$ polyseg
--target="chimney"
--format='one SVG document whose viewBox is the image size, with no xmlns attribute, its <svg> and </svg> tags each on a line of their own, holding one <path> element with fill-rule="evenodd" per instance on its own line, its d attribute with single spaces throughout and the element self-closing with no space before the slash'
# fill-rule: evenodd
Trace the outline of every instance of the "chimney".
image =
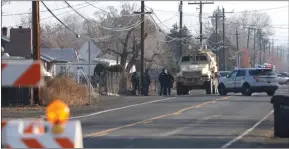
<svg viewBox="0 0 289 149">
<path fill-rule="evenodd" d="M 3 27 L 2 30 L 2 35 L 7 37 L 8 31 L 7 27 Z"/>
</svg>

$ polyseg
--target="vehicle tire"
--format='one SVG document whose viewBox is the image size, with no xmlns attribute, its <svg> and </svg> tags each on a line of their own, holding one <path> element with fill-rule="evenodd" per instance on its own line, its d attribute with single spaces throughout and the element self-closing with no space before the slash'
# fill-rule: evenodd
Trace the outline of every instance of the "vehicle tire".
<svg viewBox="0 0 289 149">
<path fill-rule="evenodd" d="M 275 91 L 270 91 L 266 92 L 268 96 L 274 96 L 275 95 Z"/>
<path fill-rule="evenodd" d="M 224 85 L 222 84 L 221 83 L 218 87 L 218 89 L 219 95 L 223 96 L 227 95 L 226 89 Z"/>
<path fill-rule="evenodd" d="M 252 94 L 251 90 L 250 85 L 246 83 L 246 84 L 243 85 L 243 88 L 241 93 L 243 94 L 241 95 L 247 96 L 251 96 Z"/>
<path fill-rule="evenodd" d="M 206 85 L 206 94 L 211 94 L 211 80 L 207 82 Z"/>
<path fill-rule="evenodd" d="M 177 83 L 177 88 L 176 86 L 177 90 L 177 95 L 183 95 L 183 88 L 181 83 Z"/>
<path fill-rule="evenodd" d="M 183 95 L 189 95 L 189 90 L 186 86 L 183 91 Z"/>
<path fill-rule="evenodd" d="M 288 85 L 289 85 L 289 80 L 287 80 L 285 84 Z"/>
</svg>

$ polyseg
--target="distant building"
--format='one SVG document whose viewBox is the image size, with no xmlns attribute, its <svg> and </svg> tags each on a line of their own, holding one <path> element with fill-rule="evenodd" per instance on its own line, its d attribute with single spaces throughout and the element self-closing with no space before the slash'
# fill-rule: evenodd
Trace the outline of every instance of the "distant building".
<svg viewBox="0 0 289 149">
<path fill-rule="evenodd" d="M 8 49 L 10 50 L 8 52 L 10 56 L 17 56 L 31 58 L 31 48 L 32 50 L 31 43 L 32 39 L 31 34 L 31 29 L 29 28 L 22 28 L 22 26 L 19 26 L 19 28 L 11 28 L 10 31 L 10 41 L 11 41 Z"/>
<path fill-rule="evenodd" d="M 9 49 L 10 39 L 8 37 L 8 29 L 5 27 L 2 28 L 1 41 L 1 48 L 5 49 L 4 50 L 4 53 L 8 53 L 7 49 L 8 50 Z"/>
</svg>

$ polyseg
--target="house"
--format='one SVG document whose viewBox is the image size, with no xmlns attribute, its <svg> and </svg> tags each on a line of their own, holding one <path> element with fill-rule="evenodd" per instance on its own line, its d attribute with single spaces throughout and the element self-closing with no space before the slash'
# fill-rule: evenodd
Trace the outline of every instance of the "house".
<svg viewBox="0 0 289 149">
<path fill-rule="evenodd" d="M 99 48 L 94 40 L 88 40 L 79 50 L 77 53 L 76 50 L 72 48 L 63 48 L 65 49 L 57 48 L 41 48 L 40 51 L 40 57 L 41 59 L 44 63 L 44 65 L 49 72 L 54 76 L 59 73 L 64 72 L 68 73 L 66 72 L 73 73 L 74 75 L 78 74 L 78 68 L 81 67 L 86 75 L 93 75 L 93 72 L 96 65 L 100 62 L 105 62 L 109 64 L 107 65 L 116 65 L 117 63 L 117 57 L 109 54 L 103 53 L 103 51 Z M 131 70 L 131 72 L 135 71 L 135 65 Z M 90 66 L 90 71 L 89 68 L 89 64 Z M 128 64 L 127 62 L 126 65 Z"/>
<path fill-rule="evenodd" d="M 87 64 L 82 66 L 85 71 L 88 72 L 88 67 L 89 62 L 90 60 L 90 64 L 94 64 L 91 68 L 91 75 L 93 72 L 93 70 L 96 64 L 101 61 L 102 62 L 107 62 L 110 66 L 112 65 L 116 65 L 118 60 L 117 61 L 117 57 L 112 55 L 106 54 L 98 47 L 96 41 L 91 39 L 90 39 L 80 48 L 78 52 L 78 57 L 83 61 L 81 62 Z M 134 72 L 136 68 L 133 65 L 133 67 L 130 71 L 130 72 Z M 127 67 L 128 63 L 128 61 L 126 64 Z"/>
<path fill-rule="evenodd" d="M 57 48 L 40 48 L 40 58 L 44 63 L 44 65 L 48 72 L 52 73 L 53 76 L 61 72 L 69 71 L 73 71 L 73 68 L 67 68 L 68 64 L 72 63 L 77 62 L 79 61 L 75 49 L 71 48 L 63 48 L 65 49 Z"/>
</svg>

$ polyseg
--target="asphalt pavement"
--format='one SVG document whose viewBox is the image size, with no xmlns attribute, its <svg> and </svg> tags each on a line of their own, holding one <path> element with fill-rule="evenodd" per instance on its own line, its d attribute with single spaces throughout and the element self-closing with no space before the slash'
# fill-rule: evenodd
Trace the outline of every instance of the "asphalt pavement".
<svg viewBox="0 0 289 149">
<path fill-rule="evenodd" d="M 193 95 L 164 97 L 152 102 L 144 103 L 127 107 L 110 110 L 81 117 L 84 140 L 84 147 L 115 148 L 209 148 L 217 148 L 222 147 L 226 148 L 235 147 L 280 147 L 289 148 L 289 139 L 278 139 L 274 138 L 272 133 L 273 123 L 273 109 L 270 101 L 270 97 L 262 93 L 257 93 L 250 97 L 241 96 L 240 94 L 229 94 L 228 96 L 206 95 L 202 92 L 193 93 Z M 277 94 L 289 94 L 287 86 L 279 89 Z M 155 95 L 149 98 L 157 98 Z"/>
</svg>

